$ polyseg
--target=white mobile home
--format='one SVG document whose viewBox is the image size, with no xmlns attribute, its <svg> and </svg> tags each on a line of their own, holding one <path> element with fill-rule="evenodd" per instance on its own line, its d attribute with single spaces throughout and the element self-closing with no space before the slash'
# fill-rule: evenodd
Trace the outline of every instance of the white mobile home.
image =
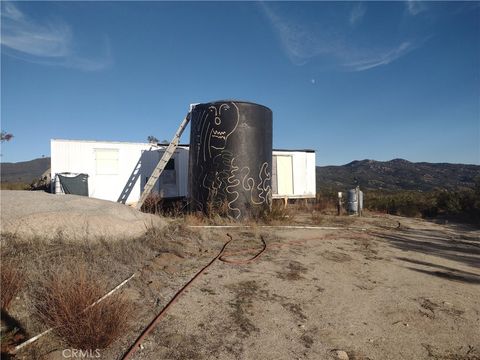
<svg viewBox="0 0 480 360">
<path fill-rule="evenodd" d="M 284 150 L 274 149 L 272 152 L 272 198 L 315 198 L 316 194 L 316 162 L 314 150 Z"/>
<path fill-rule="evenodd" d="M 113 201 L 119 201 L 127 203 L 133 203 L 137 202 L 149 177 L 163 154 L 167 145 L 140 143 L 51 139 L 51 170 L 52 180 L 57 178 L 58 174 L 88 174 L 88 193 L 90 197 Z M 274 150 L 272 162 L 272 182 L 273 198 L 314 198 L 316 192 L 315 169 L 315 152 L 311 150 Z M 184 197 L 188 195 L 188 172 L 189 150 L 188 145 L 179 145 L 158 181 L 154 190 L 166 198 Z M 57 192 L 61 192 L 60 187 L 55 185 Z"/>
</svg>

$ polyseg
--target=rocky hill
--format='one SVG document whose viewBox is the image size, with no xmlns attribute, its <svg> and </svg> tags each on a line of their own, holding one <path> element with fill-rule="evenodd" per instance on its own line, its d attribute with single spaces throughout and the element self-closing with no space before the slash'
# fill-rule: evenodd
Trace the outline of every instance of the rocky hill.
<svg viewBox="0 0 480 360">
<path fill-rule="evenodd" d="M 41 176 L 44 172 L 50 168 L 50 157 L 46 157 L 44 158 L 40 158 L 29 161 L 13 163 L 0 163 L 1 178 L 1 182 L 24 183 L 31 183 L 35 179 Z"/>
<path fill-rule="evenodd" d="M 353 161 L 345 165 L 339 166 L 325 166 L 316 168 L 317 191 L 323 189 L 334 189 L 343 190 L 353 187 L 358 183 L 363 189 L 396 190 L 414 190 L 429 191 L 437 188 L 454 189 L 473 188 L 475 184 L 475 178 L 480 176 L 480 166 L 460 164 L 420 162 L 416 163 L 401 159 L 396 159 L 384 162 L 372 160 Z M 50 166 L 50 158 L 46 157 L 24 162 L 12 163 L 1 163 L 1 182 L 18 182 L 29 183 L 43 174 Z"/>
<path fill-rule="evenodd" d="M 439 188 L 448 189 L 456 189 L 473 188 L 475 184 L 475 178 L 480 176 L 480 166 L 460 164 L 420 162 L 416 163 L 401 159 L 396 159 L 384 162 L 371 160 L 354 161 L 342 166 L 325 166 L 316 168 L 317 191 L 323 189 L 332 189 L 344 190 L 353 187 L 358 184 L 365 189 L 394 190 L 415 190 L 428 191 Z"/>
</svg>

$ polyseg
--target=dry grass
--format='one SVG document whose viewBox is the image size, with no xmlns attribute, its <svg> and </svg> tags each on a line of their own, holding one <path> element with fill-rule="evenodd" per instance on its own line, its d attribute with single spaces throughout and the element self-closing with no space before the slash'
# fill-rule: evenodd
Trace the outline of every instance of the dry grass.
<svg viewBox="0 0 480 360">
<path fill-rule="evenodd" d="M 21 289 L 25 281 L 23 273 L 15 267 L 14 263 L 10 261 L 4 261 L 1 268 L 0 277 L 0 284 L 1 310 L 7 310 L 10 304 L 13 299 Z"/>
<path fill-rule="evenodd" d="M 337 211 L 337 203 L 333 200 L 331 199 L 319 197 L 320 198 L 317 198 L 315 203 L 313 207 L 316 212 L 319 212 L 323 214 L 335 214 Z"/>
<path fill-rule="evenodd" d="M 270 210 L 269 211 L 265 211 L 259 216 L 259 220 L 264 223 L 269 224 L 283 224 L 286 222 L 292 222 L 294 219 L 294 212 L 290 207 L 285 207 L 283 201 L 274 201 Z"/>
<path fill-rule="evenodd" d="M 199 212 L 194 212 L 196 213 L 191 213 L 186 215 L 184 219 L 185 224 L 193 226 L 198 226 L 207 224 L 206 223 L 206 218 L 203 213 Z"/>
<path fill-rule="evenodd" d="M 161 205 L 163 199 L 161 195 L 155 192 L 151 192 L 146 198 L 141 208 L 141 211 L 147 213 L 158 214 L 160 213 Z"/>
<path fill-rule="evenodd" d="M 0 185 L 0 189 L 3 190 L 30 190 L 30 185 L 26 183 L 22 182 L 1 182 Z"/>
<path fill-rule="evenodd" d="M 198 252 L 198 248 L 203 246 L 199 234 L 185 226 L 185 220 L 181 218 L 162 228 L 153 227 L 148 229 L 145 235 L 137 238 L 109 239 L 101 238 L 97 240 L 65 239 L 60 233 L 55 239 L 47 239 L 39 237 L 27 238 L 21 238 L 11 234 L 2 234 L 3 243 L 1 249 L 2 260 L 9 259 L 22 266 L 22 271 L 28 279 L 35 279 L 40 274 L 47 274 L 50 270 L 63 264 L 88 262 L 90 270 L 102 274 L 110 274 L 112 282 L 122 280 L 158 254 L 164 252 L 181 251 L 194 253 Z M 35 287 L 33 280 L 29 287 Z"/>
<path fill-rule="evenodd" d="M 221 218 L 229 216 L 230 212 L 228 201 L 226 199 L 222 200 L 216 200 L 212 198 L 207 201 L 206 208 L 206 212 L 207 216 L 211 219 L 213 219 L 216 217 L 221 217 Z"/>
<path fill-rule="evenodd" d="M 31 348 L 43 352 L 57 346 L 60 338 L 75 344 L 108 344 L 109 338 L 102 339 L 103 333 L 110 331 L 107 327 L 115 327 L 111 320 L 105 327 L 103 313 L 108 312 L 111 300 L 106 299 L 104 304 L 86 313 L 83 322 L 76 321 L 74 314 L 102 296 L 114 286 L 158 257 L 161 253 L 171 253 L 183 259 L 205 256 L 205 250 L 215 239 L 204 240 L 199 232 L 188 228 L 182 219 L 171 221 L 168 226 L 160 228 L 151 227 L 144 236 L 136 238 L 87 240 L 78 238 L 74 239 L 64 238 L 60 233 L 53 239 L 38 237 L 25 238 L 10 234 L 2 233 L 2 245 L 0 249 L 3 271 L 7 260 L 21 267 L 18 270 L 25 276 L 24 290 L 16 314 L 21 316 L 23 328 L 31 334 L 36 334 L 44 330 L 48 325 L 58 322 L 70 322 L 74 318 L 75 323 L 58 333 L 59 337 L 55 337 Z M 79 271 L 76 264 L 88 264 L 88 271 L 83 275 L 84 279 L 91 279 L 95 287 L 84 289 L 87 284 L 82 277 L 74 274 Z M 66 307 L 58 311 L 62 304 L 71 304 L 70 308 Z M 119 314 L 114 312 L 112 316 L 125 315 L 126 309 Z M 81 334 L 86 340 L 76 339 L 77 334 Z M 63 298 L 62 303 L 57 302 L 56 298 Z M 70 270 L 61 270 L 70 265 Z M 58 318 L 53 317 L 58 312 Z M 32 316 L 35 312 L 39 316 Z M 61 297 L 53 294 L 62 294 Z M 99 325 L 94 327 L 96 321 Z"/>
<path fill-rule="evenodd" d="M 121 336 L 128 329 L 131 309 L 131 304 L 119 294 L 112 295 L 94 306 L 89 306 L 104 295 L 108 290 L 103 282 L 83 265 L 70 264 L 74 267 L 53 272 L 42 281 L 34 296 L 35 315 L 48 326 L 54 328 L 54 332 L 68 344 L 74 348 L 87 350 L 98 349 L 104 349 Z"/>
</svg>

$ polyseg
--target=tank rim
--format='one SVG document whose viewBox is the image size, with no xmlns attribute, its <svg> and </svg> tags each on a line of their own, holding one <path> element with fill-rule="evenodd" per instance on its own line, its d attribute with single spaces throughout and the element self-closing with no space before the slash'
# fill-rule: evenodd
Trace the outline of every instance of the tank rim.
<svg viewBox="0 0 480 360">
<path fill-rule="evenodd" d="M 268 107 L 264 105 L 260 104 L 250 101 L 241 100 L 231 99 L 219 99 L 221 100 L 216 100 L 203 103 L 199 103 L 194 106 L 203 106 L 221 103 L 231 102 L 238 103 L 253 105 L 265 108 L 272 112 L 272 110 Z"/>
</svg>

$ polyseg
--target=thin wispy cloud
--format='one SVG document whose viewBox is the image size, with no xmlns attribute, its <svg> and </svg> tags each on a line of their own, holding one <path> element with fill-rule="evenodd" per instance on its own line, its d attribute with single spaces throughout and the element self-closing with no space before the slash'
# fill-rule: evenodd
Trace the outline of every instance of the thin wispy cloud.
<svg viewBox="0 0 480 360">
<path fill-rule="evenodd" d="M 379 51 L 374 54 L 370 54 L 367 58 L 355 60 L 349 63 L 345 63 L 344 65 L 356 71 L 362 71 L 374 68 L 378 66 L 385 65 L 390 63 L 403 56 L 414 49 L 413 45 L 409 41 L 401 43 L 398 47 L 393 48 L 386 51 Z"/>
<path fill-rule="evenodd" d="M 409 13 L 414 16 L 426 10 L 426 6 L 424 2 L 419 1 L 415 0 L 407 0 L 406 2 L 406 6 Z"/>
<path fill-rule="evenodd" d="M 352 26 L 356 24 L 361 21 L 361 20 L 364 16 L 366 12 L 366 8 L 363 3 L 356 3 L 353 7 L 350 13 L 349 21 Z"/>
<path fill-rule="evenodd" d="M 323 26 L 318 22 L 310 26 L 308 24 L 296 22 L 288 17 L 281 15 L 268 4 L 262 2 L 261 6 L 273 29 L 277 34 L 285 53 L 292 63 L 298 66 L 302 66 L 309 62 L 319 60 L 332 63 L 341 69 L 348 71 L 363 71 L 390 64 L 420 46 L 420 42 L 412 40 L 392 41 L 390 45 L 375 45 L 367 41 L 363 47 L 353 38 L 349 32 L 348 26 L 342 27 Z M 351 25 L 356 24 L 365 14 L 365 8 L 355 6 L 351 11 L 349 21 Z"/>
<path fill-rule="evenodd" d="M 112 60 L 108 38 L 102 37 L 103 49 L 100 55 L 94 58 L 82 56 L 74 51 L 74 39 L 72 30 L 70 26 L 64 22 L 60 20 L 40 22 L 32 19 L 25 15 L 14 3 L 8 2 L 3 2 L 1 18 L 2 22 L 2 32 L 0 41 L 5 54 L 17 58 L 27 61 L 44 65 L 54 65 L 83 70 L 84 71 L 96 71 L 104 69 L 111 65 Z"/>
<path fill-rule="evenodd" d="M 323 54 L 328 54 L 337 51 L 343 46 L 338 38 L 332 33 L 328 34 L 324 33 L 313 34 L 308 27 L 300 23 L 290 21 L 274 12 L 267 4 L 261 3 L 263 9 L 273 28 L 279 37 L 283 48 L 290 61 L 296 65 L 303 65 L 310 59 Z"/>
</svg>

